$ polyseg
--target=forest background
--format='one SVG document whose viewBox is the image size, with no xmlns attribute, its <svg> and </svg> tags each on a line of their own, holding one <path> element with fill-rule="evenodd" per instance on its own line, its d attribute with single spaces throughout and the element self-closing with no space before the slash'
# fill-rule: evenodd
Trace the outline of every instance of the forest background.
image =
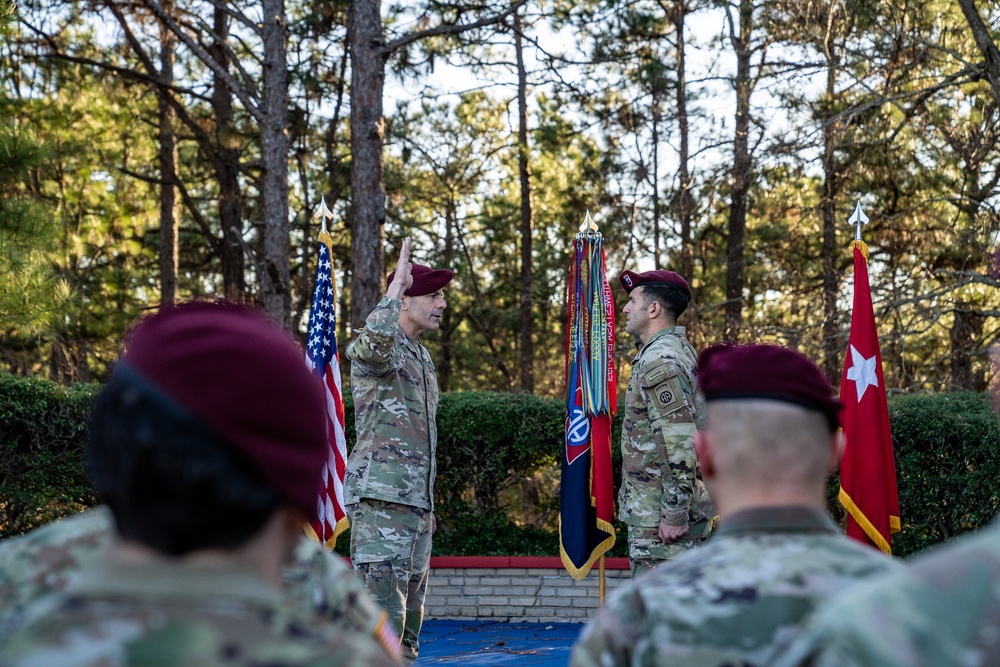
<svg viewBox="0 0 1000 667">
<path fill-rule="evenodd" d="M 0 0 L 0 361 L 4 372 L 65 382 L 103 380 L 130 323 L 144 312 L 178 300 L 222 296 L 258 304 L 302 338 L 315 274 L 320 197 L 331 207 L 342 348 L 379 297 L 403 236 L 414 236 L 416 261 L 456 270 L 439 336 L 427 335 L 443 391 L 484 389 L 558 396 L 563 388 L 566 282 L 573 236 L 588 209 L 605 235 L 611 280 L 624 268 L 672 268 L 691 281 L 695 299 L 683 319 L 697 348 L 719 340 L 776 342 L 798 348 L 818 360 L 834 382 L 839 382 L 850 319 L 851 269 L 849 215 L 859 199 L 873 222 L 864 230 L 888 391 L 984 389 L 990 380 L 987 347 L 997 339 L 1000 305 L 996 267 L 1000 165 L 1000 3 L 969 0 L 577 0 L 346 2 L 163 0 Z M 634 347 L 620 326 L 616 353 L 624 383 Z"/>
</svg>

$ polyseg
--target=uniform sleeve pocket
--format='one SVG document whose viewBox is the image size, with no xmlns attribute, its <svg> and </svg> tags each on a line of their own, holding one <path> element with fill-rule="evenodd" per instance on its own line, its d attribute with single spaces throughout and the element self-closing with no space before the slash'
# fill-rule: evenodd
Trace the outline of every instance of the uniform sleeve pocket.
<svg viewBox="0 0 1000 667">
<path fill-rule="evenodd" d="M 357 482 L 357 488 L 359 492 L 359 496 L 363 496 L 363 492 L 367 490 L 370 472 L 372 464 L 372 452 L 367 452 L 364 457 L 361 463 L 356 470 Z"/>
</svg>

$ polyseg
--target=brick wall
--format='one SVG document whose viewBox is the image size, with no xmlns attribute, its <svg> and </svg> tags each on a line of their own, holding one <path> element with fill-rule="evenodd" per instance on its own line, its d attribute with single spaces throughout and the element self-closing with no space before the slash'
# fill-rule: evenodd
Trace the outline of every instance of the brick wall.
<svg viewBox="0 0 1000 667">
<path fill-rule="evenodd" d="M 566 572 L 559 558 L 521 557 L 433 557 L 425 606 L 425 617 L 437 619 L 471 619 L 519 622 L 586 622 L 598 606 L 599 588 L 598 567 L 594 567 L 584 580 L 575 580 Z M 605 561 L 606 590 L 608 594 L 624 582 L 630 581 L 627 558 L 610 558 Z"/>
</svg>

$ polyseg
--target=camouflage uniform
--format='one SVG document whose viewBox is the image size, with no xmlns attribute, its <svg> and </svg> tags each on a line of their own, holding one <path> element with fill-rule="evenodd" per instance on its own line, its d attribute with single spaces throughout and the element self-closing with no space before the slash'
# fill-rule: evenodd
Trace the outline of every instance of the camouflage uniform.
<svg viewBox="0 0 1000 667">
<path fill-rule="evenodd" d="M 855 586 L 819 608 L 790 650 L 776 663 L 786 667 L 803 664 L 826 666 L 974 667 L 1000 665 L 1000 526 L 994 526 L 977 534 L 938 548 L 907 561 L 907 566 L 872 584 Z"/>
<path fill-rule="evenodd" d="M 25 667 L 52 664 L 103 667 L 114 665 L 204 666 L 223 665 L 319 665 L 351 667 L 358 665 L 385 666 L 395 664 L 371 637 L 346 632 L 318 618 L 298 616 L 278 592 L 249 570 L 198 568 L 167 560 L 147 566 L 97 563 L 78 571 L 80 576 L 71 581 L 65 594 L 45 598 L 31 607 L 26 624 L 2 646 L 0 665 Z"/>
<path fill-rule="evenodd" d="M 705 487 L 699 477 L 693 443 L 696 426 L 705 419 L 703 405 L 696 395 L 695 384 L 697 353 L 685 337 L 684 327 L 675 326 L 666 328 L 654 334 L 642 346 L 634 360 L 626 395 L 621 445 L 622 457 L 622 485 L 619 492 L 619 512 L 621 520 L 628 525 L 629 552 L 633 575 L 637 575 L 664 560 L 672 558 L 708 537 L 714 512 Z M 688 525 L 689 533 L 668 546 L 659 539 L 657 527 L 661 520 L 672 526 Z"/>
<path fill-rule="evenodd" d="M 99 562 L 104 554 L 113 532 L 113 517 L 107 508 L 99 507 L 54 522 L 19 537 L 9 538 L 0 542 L 0 642 L 23 624 L 29 606 L 50 593 L 64 591 L 71 579 L 79 577 L 80 570 Z M 292 560 L 282 571 L 284 599 L 303 617 L 318 614 L 336 627 L 378 639 L 390 656 L 398 656 L 398 639 L 387 623 L 386 612 L 380 609 L 344 560 L 304 536 L 294 550 Z"/>
<path fill-rule="evenodd" d="M 346 353 L 351 362 L 351 378 L 355 409 L 357 440 L 348 460 L 345 482 L 345 497 L 352 522 L 351 559 L 376 599 L 388 610 L 396 630 L 401 636 L 404 661 L 416 660 L 430 558 L 436 464 L 438 386 L 435 367 L 427 350 L 418 340 L 407 337 L 398 325 L 402 301 L 384 297 L 367 319 L 365 328 L 350 344 Z"/>
<path fill-rule="evenodd" d="M 744 510 L 726 519 L 707 544 L 662 565 L 615 592 L 582 631 L 571 657 L 571 667 L 652 667 L 662 665 L 702 667 L 731 666 L 749 667 L 769 664 L 794 637 L 804 616 L 822 599 L 858 579 L 899 567 L 889 556 L 842 536 L 831 519 L 820 512 L 803 506 Z"/>
</svg>

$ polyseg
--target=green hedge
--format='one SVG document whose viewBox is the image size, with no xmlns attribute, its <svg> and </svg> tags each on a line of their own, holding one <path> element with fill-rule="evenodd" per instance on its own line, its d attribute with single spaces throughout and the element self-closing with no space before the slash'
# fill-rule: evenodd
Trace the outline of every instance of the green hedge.
<svg viewBox="0 0 1000 667">
<path fill-rule="evenodd" d="M 562 401 L 519 394 L 484 392 L 455 392 L 442 395 L 438 416 L 439 437 L 437 494 L 439 530 L 435 540 L 435 555 L 558 555 L 556 517 L 548 515 L 541 525 L 518 525 L 525 513 L 524 502 L 557 502 L 557 467 L 561 453 L 564 416 Z M 989 522 L 1000 510 L 1000 429 L 988 395 L 969 393 L 891 396 L 889 406 L 894 436 L 903 529 L 894 539 L 895 552 L 902 557 Z M 85 479 L 82 461 L 87 411 L 97 388 L 93 385 L 61 386 L 48 382 L 0 374 L 0 537 L 18 534 L 95 502 Z M 518 500 L 515 492 L 541 471 L 549 471 L 545 480 L 547 499 Z M 613 455 L 616 485 L 620 477 L 620 456 L 617 445 L 621 419 L 615 419 Z M 830 505 L 836 516 L 843 517 L 836 504 L 837 476 L 829 484 Z M 353 407 L 347 402 L 348 445 L 354 442 Z M 619 525 L 619 538 L 612 556 L 625 554 L 624 529 Z M 337 551 L 346 551 L 346 540 L 342 537 Z"/>
<path fill-rule="evenodd" d="M 83 449 L 86 438 L 86 421 L 89 407 L 97 389 L 96 385 L 76 385 L 66 387 L 44 380 L 26 379 L 8 375 L 0 375 L 0 537 L 19 534 L 64 515 L 82 510 L 95 502 L 84 473 Z"/>
<path fill-rule="evenodd" d="M 904 556 L 989 523 L 1000 511 L 1000 428 L 988 394 L 963 393 L 932 395 L 903 395 L 890 400 L 889 405 L 897 467 L 902 530 L 894 538 L 894 552 Z"/>
</svg>

